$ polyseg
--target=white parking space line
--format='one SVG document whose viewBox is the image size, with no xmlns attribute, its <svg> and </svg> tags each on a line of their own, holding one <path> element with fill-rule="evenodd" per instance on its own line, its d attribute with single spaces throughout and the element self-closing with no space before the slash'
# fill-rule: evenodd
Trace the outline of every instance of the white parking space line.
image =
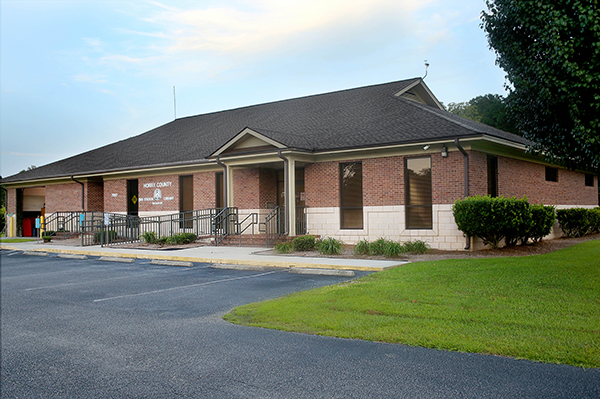
<svg viewBox="0 0 600 399">
<path fill-rule="evenodd" d="M 277 272 L 275 271 L 269 271 L 271 272 L 262 273 L 249 276 L 244 276 L 224 279 L 211 281 L 195 284 L 183 286 L 174 287 L 165 289 L 143 292 L 134 294 L 130 294 L 117 296 L 97 299 L 92 302 L 101 302 L 110 300 L 126 298 L 147 295 L 166 292 L 175 290 L 215 284 L 230 281 L 248 279 L 267 275 L 272 274 Z"/>
<path fill-rule="evenodd" d="M 76 285 L 91 284 L 99 282 L 114 280 L 127 279 L 129 278 L 152 274 L 153 273 L 145 273 L 141 274 L 109 278 L 97 280 L 94 280 L 83 282 L 68 283 L 48 286 L 30 288 L 24 290 L 26 291 L 33 291 L 37 290 L 50 289 Z"/>
</svg>

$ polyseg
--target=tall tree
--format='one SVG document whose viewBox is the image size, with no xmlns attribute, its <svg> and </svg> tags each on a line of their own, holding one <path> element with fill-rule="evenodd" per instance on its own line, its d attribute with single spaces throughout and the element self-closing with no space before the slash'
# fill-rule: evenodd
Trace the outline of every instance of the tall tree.
<svg viewBox="0 0 600 399">
<path fill-rule="evenodd" d="M 461 116 L 495 127 L 502 130 L 518 134 L 519 133 L 515 126 L 507 119 L 506 110 L 505 98 L 497 94 L 487 94 L 485 95 L 476 97 L 467 102 L 453 103 L 448 103 L 448 111 Z"/>
<path fill-rule="evenodd" d="M 573 0 L 551 1 L 529 0 L 487 0 L 488 12 L 482 12 L 482 27 L 487 34 L 489 46 L 496 51 L 498 65 L 506 72 L 509 95 L 506 100 L 508 114 L 522 134 L 534 143 L 532 150 L 544 154 L 547 158 L 571 168 L 600 169 L 600 12 L 597 0 Z"/>
</svg>

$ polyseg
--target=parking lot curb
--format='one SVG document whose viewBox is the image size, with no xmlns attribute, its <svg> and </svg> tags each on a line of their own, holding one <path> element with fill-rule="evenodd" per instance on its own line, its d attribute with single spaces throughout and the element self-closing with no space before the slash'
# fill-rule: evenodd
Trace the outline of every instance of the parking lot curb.
<svg viewBox="0 0 600 399">
<path fill-rule="evenodd" d="M 156 260 L 174 261 L 200 263 L 206 263 L 218 265 L 235 265 L 258 266 L 273 268 L 283 268 L 287 269 L 294 268 L 341 270 L 368 271 L 375 272 L 385 270 L 405 264 L 406 262 L 400 261 L 391 265 L 379 266 L 367 266 L 347 264 L 340 264 L 303 262 L 296 260 L 275 260 L 271 258 L 262 260 L 254 259 L 207 258 L 184 256 L 135 253 L 119 253 L 107 251 L 85 250 L 50 248 L 36 249 L 28 250 L 28 252 L 42 252 L 60 254 L 85 255 L 89 256 L 100 257 L 126 258 Z M 20 248 L 2 245 L 2 249 L 25 251 L 23 248 Z"/>
</svg>

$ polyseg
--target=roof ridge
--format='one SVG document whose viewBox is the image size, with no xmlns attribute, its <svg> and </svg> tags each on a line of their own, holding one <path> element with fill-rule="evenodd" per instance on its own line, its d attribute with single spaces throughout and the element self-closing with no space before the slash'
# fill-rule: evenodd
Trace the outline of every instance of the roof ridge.
<svg viewBox="0 0 600 399">
<path fill-rule="evenodd" d="M 167 124 L 176 121 L 223 113 L 238 110 L 247 109 L 280 103 L 282 103 L 304 99 L 347 92 L 370 88 L 395 84 L 402 82 L 410 82 L 422 79 L 419 77 L 413 78 L 389 82 L 366 85 L 359 87 L 349 88 L 320 93 L 306 95 L 292 98 L 270 101 L 258 104 L 254 104 L 232 108 L 228 109 L 193 115 L 178 118 L 173 121 L 167 123 Z"/>
<path fill-rule="evenodd" d="M 442 118 L 443 119 L 473 132 L 481 134 L 490 134 L 489 131 L 484 131 L 486 130 L 476 128 L 476 127 L 456 119 L 455 118 L 465 119 L 472 123 L 479 125 L 486 128 L 495 130 L 515 136 L 525 140 L 524 138 L 513 133 L 507 132 L 489 125 L 457 115 L 453 114 L 446 110 L 438 109 L 404 98 L 400 97 L 394 97 L 398 100 L 402 100 L 406 103 L 430 113 Z M 451 118 L 449 114 L 453 115 Z"/>
</svg>

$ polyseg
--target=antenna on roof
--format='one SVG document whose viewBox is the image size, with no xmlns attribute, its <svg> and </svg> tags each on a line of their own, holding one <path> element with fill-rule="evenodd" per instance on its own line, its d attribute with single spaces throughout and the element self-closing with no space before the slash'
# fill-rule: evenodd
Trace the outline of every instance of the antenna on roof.
<svg viewBox="0 0 600 399">
<path fill-rule="evenodd" d="M 427 60 L 424 60 L 424 64 L 426 69 L 425 74 L 422 79 L 423 81 L 426 78 L 427 74 L 427 70 L 430 64 L 429 64 Z"/>
<path fill-rule="evenodd" d="M 175 86 L 173 86 L 174 103 L 174 119 L 176 119 L 176 95 Z"/>
</svg>

